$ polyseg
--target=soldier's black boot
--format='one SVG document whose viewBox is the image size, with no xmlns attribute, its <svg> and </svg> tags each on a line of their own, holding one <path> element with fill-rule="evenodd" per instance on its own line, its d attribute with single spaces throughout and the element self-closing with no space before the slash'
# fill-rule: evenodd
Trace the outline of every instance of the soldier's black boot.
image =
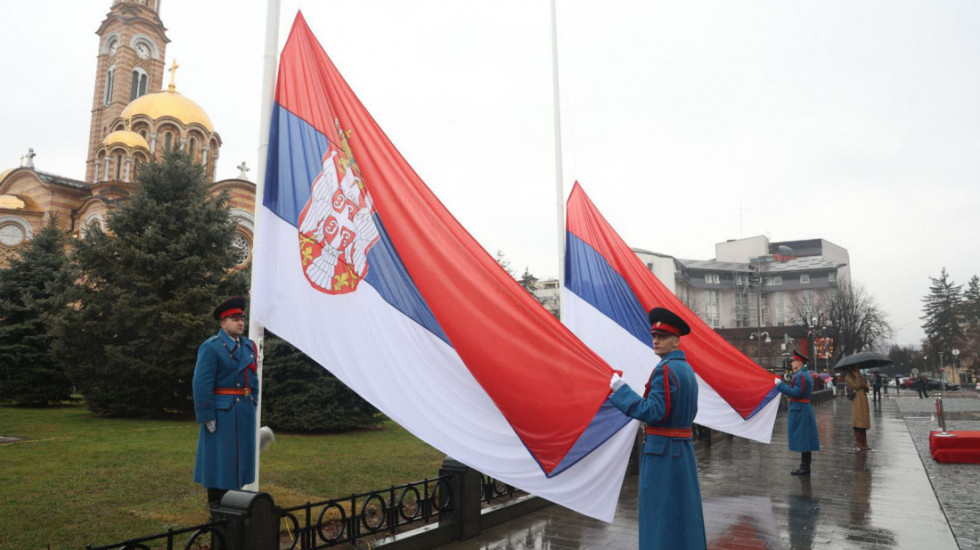
<svg viewBox="0 0 980 550">
<path fill-rule="evenodd" d="M 802 455 L 802 459 L 801 464 L 799 468 L 792 471 L 790 475 L 799 476 L 806 476 L 810 475 L 811 452 L 803 452 Z"/>
</svg>

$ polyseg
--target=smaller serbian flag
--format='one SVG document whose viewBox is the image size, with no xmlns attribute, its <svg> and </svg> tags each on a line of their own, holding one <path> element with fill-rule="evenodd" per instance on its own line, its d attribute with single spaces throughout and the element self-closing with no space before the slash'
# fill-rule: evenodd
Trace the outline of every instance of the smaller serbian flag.
<svg viewBox="0 0 980 550">
<path fill-rule="evenodd" d="M 690 334 L 681 338 L 681 347 L 698 378 L 699 394 L 697 424 L 766 443 L 770 442 L 779 402 L 771 373 L 757 365 L 719 335 L 692 312 L 657 279 L 605 220 L 577 181 L 567 201 L 565 281 L 562 297 L 565 324 L 580 338 L 615 368 L 624 372 L 623 377 L 633 388 L 643 388 L 659 359 L 653 351 L 647 312 L 654 307 L 664 307 L 678 314 L 692 329 Z"/>
<path fill-rule="evenodd" d="M 607 399 L 612 369 L 533 299 L 458 223 L 409 166 L 350 89 L 301 16 L 297 16 L 281 55 L 271 127 L 265 190 L 258 211 L 252 311 L 256 320 L 306 353 L 376 407 L 424 441 L 485 474 L 590 516 L 612 521 L 633 434 L 621 430 L 627 419 L 610 414 Z"/>
</svg>

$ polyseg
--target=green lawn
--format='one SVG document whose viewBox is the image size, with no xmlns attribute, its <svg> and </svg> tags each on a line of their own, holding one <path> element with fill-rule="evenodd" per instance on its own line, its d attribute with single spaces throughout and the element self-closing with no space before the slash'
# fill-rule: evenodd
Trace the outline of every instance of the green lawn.
<svg viewBox="0 0 980 550">
<path fill-rule="evenodd" d="M 192 421 L 159 421 L 104 419 L 94 416 L 81 405 L 44 409 L 0 408 L 0 435 L 26 439 L 0 445 L 0 549 L 51 548 L 83 548 L 87 544 L 106 544 L 162 531 L 171 526 L 188 526 L 208 521 L 204 489 L 192 482 L 198 425 Z M 261 456 L 260 490 L 271 494 L 277 505 L 287 507 L 436 476 L 444 456 L 389 421 L 382 429 L 335 435 L 299 435 L 277 434 L 277 443 Z"/>
</svg>

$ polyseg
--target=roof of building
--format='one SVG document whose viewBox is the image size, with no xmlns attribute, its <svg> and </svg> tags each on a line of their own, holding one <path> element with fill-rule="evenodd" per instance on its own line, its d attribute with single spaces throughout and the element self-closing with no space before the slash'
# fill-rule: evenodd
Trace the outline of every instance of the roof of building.
<svg viewBox="0 0 980 550">
<path fill-rule="evenodd" d="M 696 269 L 718 271 L 739 271 L 750 272 L 749 264 L 745 263 L 710 260 L 676 259 L 682 266 L 688 269 Z"/>
<path fill-rule="evenodd" d="M 143 95 L 133 101 L 123 110 L 121 117 L 128 120 L 135 116 L 144 115 L 154 120 L 167 116 L 173 117 L 187 125 L 196 123 L 206 128 L 208 132 L 213 132 L 213 127 L 210 119 L 203 109 L 194 102 L 174 90 L 165 90 L 160 92 Z"/>
<path fill-rule="evenodd" d="M 839 264 L 835 262 L 829 261 L 819 256 L 809 256 L 786 261 L 766 263 L 759 264 L 761 272 L 777 272 L 808 271 L 822 269 L 833 270 L 846 264 Z"/>
<path fill-rule="evenodd" d="M 85 182 L 37 170 L 33 170 L 33 171 L 41 181 L 78 189 L 89 189 L 90 186 Z"/>
<path fill-rule="evenodd" d="M 149 152 L 149 146 L 145 139 L 139 134 L 130 130 L 120 130 L 109 133 L 103 141 L 103 145 L 110 147 L 114 145 L 122 145 L 129 148 L 134 148 L 141 147 Z"/>
<path fill-rule="evenodd" d="M 639 248 L 630 248 L 634 253 L 643 254 L 647 254 L 664 258 L 675 258 L 672 256 L 668 255 Z"/>
</svg>

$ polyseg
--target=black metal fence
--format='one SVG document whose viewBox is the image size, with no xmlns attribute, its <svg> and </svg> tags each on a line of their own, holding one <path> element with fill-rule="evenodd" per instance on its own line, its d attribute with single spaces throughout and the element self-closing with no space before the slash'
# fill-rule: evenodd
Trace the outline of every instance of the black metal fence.
<svg viewBox="0 0 980 550">
<path fill-rule="evenodd" d="M 212 550 L 316 550 L 342 545 L 356 546 L 359 541 L 370 541 L 372 546 L 382 545 L 390 549 L 408 549 L 425 548 L 469 538 L 490 527 L 547 505 L 547 501 L 529 496 L 511 486 L 447 458 L 439 472 L 439 477 L 359 494 L 286 508 L 277 507 L 268 494 L 243 491 L 229 491 L 212 511 L 211 523 L 161 533 L 104 546 L 85 546 L 89 550 L 154 550 L 162 548 L 192 550 L 208 548 Z"/>
<path fill-rule="evenodd" d="M 333 499 L 280 510 L 280 537 L 286 536 L 290 542 L 288 549 L 312 550 L 331 547 L 343 543 L 352 543 L 361 538 L 386 533 L 393 534 L 415 524 L 426 524 L 453 509 L 453 498 L 450 475 L 392 487 L 387 489 L 351 495 L 342 499 Z"/>
<path fill-rule="evenodd" d="M 97 546 L 87 545 L 86 550 L 148 550 L 162 548 L 173 550 L 180 548 L 187 550 L 202 548 L 208 545 L 214 550 L 227 550 L 228 547 L 224 535 L 219 529 L 227 524 L 226 520 L 179 529 L 169 529 L 165 532 L 153 535 L 128 540 L 123 542 L 105 546 Z M 205 540 L 207 534 L 211 534 L 210 541 Z"/>
</svg>

